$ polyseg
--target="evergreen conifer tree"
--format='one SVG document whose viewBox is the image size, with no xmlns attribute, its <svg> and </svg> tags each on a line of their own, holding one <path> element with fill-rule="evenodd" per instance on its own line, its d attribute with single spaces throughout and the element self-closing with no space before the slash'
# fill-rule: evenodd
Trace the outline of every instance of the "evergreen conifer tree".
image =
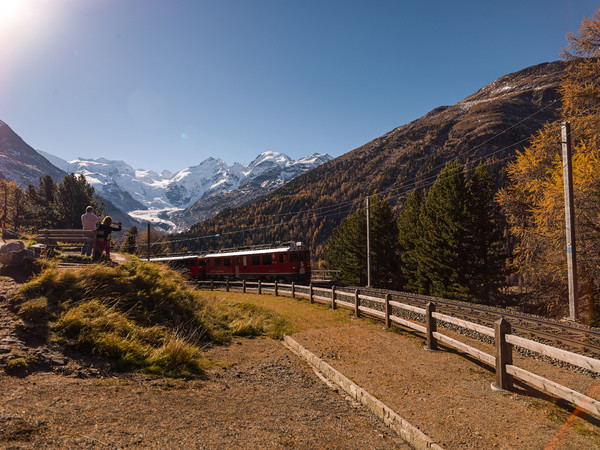
<svg viewBox="0 0 600 450">
<path fill-rule="evenodd" d="M 81 228 L 81 217 L 88 205 L 97 206 L 97 200 L 94 199 L 94 188 L 88 184 L 83 175 L 68 174 L 64 179 L 57 187 L 55 202 L 55 210 L 58 217 L 58 225 L 65 228 Z"/>
<path fill-rule="evenodd" d="M 366 210 L 362 208 L 346 219 L 334 230 L 325 250 L 327 267 L 331 269 L 340 270 L 340 280 L 344 283 L 363 286 L 367 284 L 367 252 L 366 229 Z M 371 198 L 370 215 L 371 263 L 371 280 L 373 286 L 382 287 L 393 287 L 397 285 L 399 270 L 399 259 L 397 239 L 398 233 L 398 220 L 388 202 L 376 191 Z"/>
<path fill-rule="evenodd" d="M 421 236 L 418 244 L 419 272 L 417 283 L 422 286 L 424 291 L 434 296 L 463 299 L 468 298 L 469 294 L 466 263 L 468 257 L 467 250 L 467 238 L 468 216 L 466 198 L 466 187 L 463 167 L 458 161 L 447 163 L 441 171 L 429 192 L 420 215 L 420 220 L 422 227 Z"/>
<path fill-rule="evenodd" d="M 480 163 L 467 185 L 467 209 L 469 216 L 467 242 L 468 249 L 467 268 L 469 289 L 473 297 L 479 301 L 489 303 L 502 285 L 505 275 L 505 263 L 507 256 L 507 251 L 505 251 L 504 234 L 505 226 L 500 213 L 499 206 L 495 201 L 495 181 L 488 173 L 486 167 Z"/>
<path fill-rule="evenodd" d="M 136 240 L 138 233 L 138 228 L 134 226 L 129 229 L 128 234 L 125 240 L 122 245 L 121 250 L 122 252 L 131 254 L 135 254 L 137 246 Z"/>
<path fill-rule="evenodd" d="M 333 234 L 328 243 L 325 250 L 326 261 L 328 269 L 340 270 L 340 281 L 352 285 L 366 285 L 367 281 L 366 238 L 366 214 L 365 209 L 361 208 L 350 216 L 342 220 L 341 224 L 333 230 Z"/>
<path fill-rule="evenodd" d="M 401 258 L 402 289 L 410 292 L 419 293 L 425 293 L 425 286 L 420 284 L 421 277 L 419 277 L 419 251 L 418 246 L 422 229 L 419 216 L 423 205 L 423 198 L 420 190 L 414 190 L 408 197 L 399 217 L 399 232 L 398 239 Z"/>
<path fill-rule="evenodd" d="M 398 243 L 397 239 L 399 231 L 398 219 L 388 202 L 382 198 L 378 191 L 376 191 L 370 200 L 370 223 L 371 275 L 373 287 L 386 287 L 390 288 L 399 286 L 401 282 L 400 264 Z"/>
<path fill-rule="evenodd" d="M 29 225 L 35 228 L 55 228 L 57 224 L 57 215 L 54 206 L 57 190 L 57 186 L 51 176 L 47 175 L 39 179 L 38 186 L 28 185 L 26 198 L 30 207 L 29 214 Z"/>
</svg>

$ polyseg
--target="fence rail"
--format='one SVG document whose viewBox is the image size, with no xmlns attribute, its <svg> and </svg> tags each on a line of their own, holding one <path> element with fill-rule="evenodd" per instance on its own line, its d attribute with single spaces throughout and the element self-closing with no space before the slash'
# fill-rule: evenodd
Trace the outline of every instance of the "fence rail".
<svg viewBox="0 0 600 450">
<path fill-rule="evenodd" d="M 264 283 L 249 283 L 245 281 L 241 283 L 216 282 L 223 285 L 228 292 L 233 286 L 245 292 L 250 290 L 257 293 L 269 292 L 275 294 L 307 299 L 312 303 L 316 302 L 351 310 L 359 317 L 364 314 L 370 317 L 383 320 L 388 328 L 393 323 L 424 334 L 427 339 L 426 348 L 432 350 L 437 348 L 438 341 L 449 347 L 457 349 L 495 368 L 496 380 L 493 385 L 496 389 L 511 390 L 513 386 L 513 376 L 539 389 L 572 403 L 578 408 L 600 417 L 600 402 L 574 390 L 514 365 L 512 360 L 513 346 L 517 346 L 556 360 L 568 363 L 593 372 L 600 373 L 600 360 L 553 347 L 512 334 L 510 323 L 503 318 L 496 322 L 494 328 L 484 326 L 448 315 L 435 312 L 435 302 L 430 302 L 425 309 L 390 300 L 389 294 L 383 298 L 360 294 L 359 289 L 352 293 L 336 291 L 335 285 L 330 289 L 292 284 Z M 495 355 L 489 354 L 437 331 L 437 321 L 448 323 L 493 338 L 495 342 Z M 424 324 L 406 319 L 393 314 L 393 308 L 421 315 L 424 319 Z M 200 286 L 209 284 L 211 289 L 215 288 L 215 281 L 199 282 Z M 365 301 L 374 305 L 364 306 Z M 382 307 L 377 309 L 371 306 Z"/>
</svg>

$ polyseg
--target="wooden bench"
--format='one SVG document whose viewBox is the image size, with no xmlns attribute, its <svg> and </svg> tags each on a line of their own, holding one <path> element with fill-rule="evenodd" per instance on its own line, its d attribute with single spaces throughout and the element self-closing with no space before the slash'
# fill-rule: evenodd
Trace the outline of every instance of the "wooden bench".
<svg viewBox="0 0 600 450">
<path fill-rule="evenodd" d="M 69 229 L 44 229 L 39 231 L 35 239 L 44 244 L 44 256 L 50 256 L 54 253 L 54 249 L 59 248 L 63 244 L 82 244 L 89 241 L 92 245 L 92 255 L 95 254 L 97 243 L 97 230 Z"/>
</svg>

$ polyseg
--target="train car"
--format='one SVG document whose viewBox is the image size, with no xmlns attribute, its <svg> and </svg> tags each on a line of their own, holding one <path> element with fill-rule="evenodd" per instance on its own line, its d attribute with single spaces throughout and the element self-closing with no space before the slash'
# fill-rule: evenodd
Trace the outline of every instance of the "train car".
<svg viewBox="0 0 600 450">
<path fill-rule="evenodd" d="M 267 280 L 306 281 L 310 280 L 311 267 L 310 262 L 310 253 L 307 247 L 298 242 L 271 246 L 258 246 L 240 249 L 206 253 L 195 258 L 188 259 L 190 275 L 199 279 L 239 279 L 256 280 L 260 279 Z"/>
</svg>

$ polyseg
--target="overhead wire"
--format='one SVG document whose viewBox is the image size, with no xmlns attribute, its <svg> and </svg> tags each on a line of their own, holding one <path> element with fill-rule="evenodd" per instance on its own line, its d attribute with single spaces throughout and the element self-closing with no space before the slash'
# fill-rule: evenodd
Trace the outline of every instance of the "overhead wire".
<svg viewBox="0 0 600 450">
<path fill-rule="evenodd" d="M 433 172 L 451 162 L 464 158 L 465 154 L 471 154 L 517 126 L 531 119 L 541 112 L 554 105 L 558 100 L 553 100 L 552 102 L 487 139 L 483 142 L 461 154 L 427 170 L 424 174 L 433 173 L 429 177 L 412 180 L 408 183 L 403 183 L 380 192 L 388 198 L 401 198 L 407 195 L 408 191 L 418 185 L 423 188 L 432 186 L 439 175 Z M 372 197 L 372 195 L 361 195 L 354 199 L 332 205 L 327 205 L 303 210 L 272 214 L 256 215 L 255 219 L 281 218 L 296 215 L 292 220 L 304 220 L 304 216 L 312 213 L 317 218 L 338 216 L 342 214 L 346 215 L 353 209 L 353 205 L 360 203 L 367 197 Z M 276 223 L 249 228 L 244 228 L 236 230 L 208 235 L 176 239 L 169 239 L 169 243 L 176 243 L 196 241 L 218 237 L 263 230 L 283 225 L 282 223 Z M 530 140 L 531 135 L 518 141 L 467 162 L 473 164 L 490 159 L 493 156 Z M 492 161 L 493 165 L 516 157 L 516 155 L 511 155 Z M 598 106 L 593 106 L 580 113 L 581 116 Z M 289 197 L 297 199 L 297 196 L 290 194 L 278 199 Z M 150 246 L 158 244 L 162 242 L 158 240 L 150 244 Z M 137 247 L 143 247 L 149 245 L 141 242 Z"/>
</svg>

